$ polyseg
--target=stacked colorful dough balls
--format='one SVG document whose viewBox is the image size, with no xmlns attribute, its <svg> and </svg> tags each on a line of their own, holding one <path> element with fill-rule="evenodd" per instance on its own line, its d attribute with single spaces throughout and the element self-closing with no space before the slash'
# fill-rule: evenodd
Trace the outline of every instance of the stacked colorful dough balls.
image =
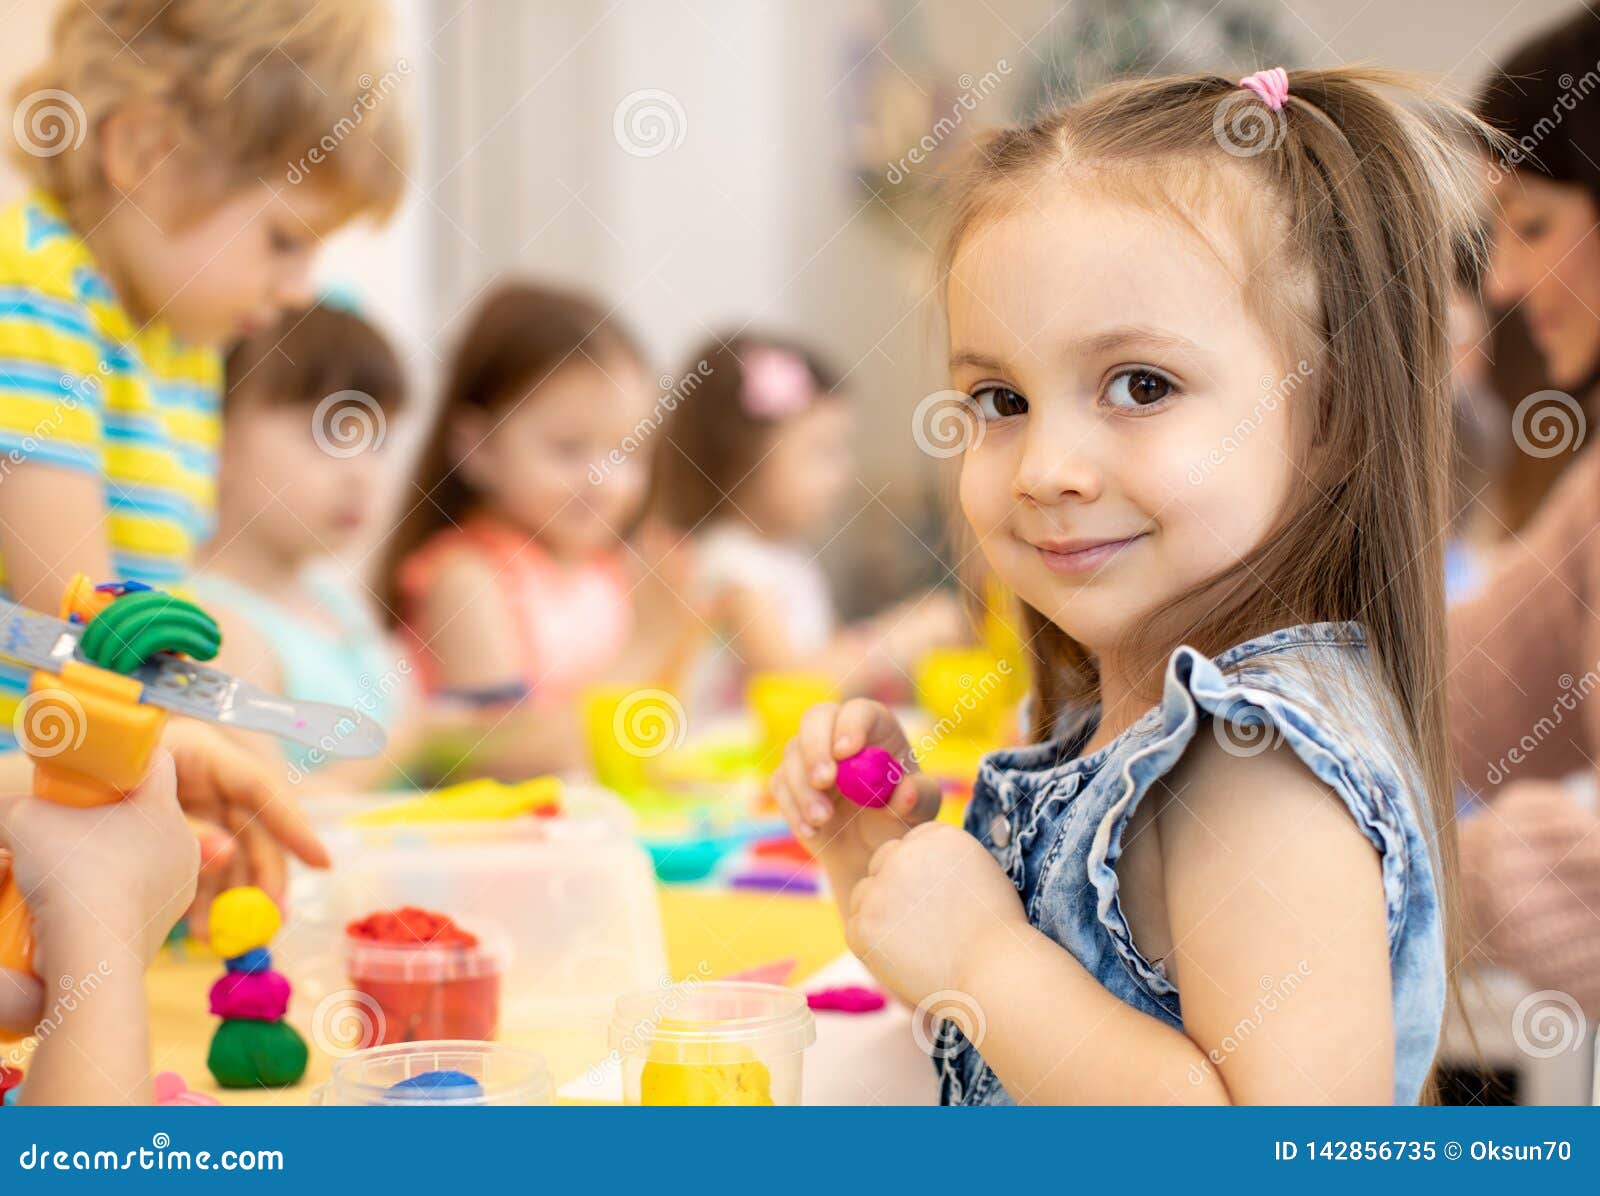
<svg viewBox="0 0 1600 1196">
<path fill-rule="evenodd" d="M 305 1071 L 309 1054 L 303 1037 L 283 1020 L 292 991 L 288 979 L 273 969 L 269 945 L 281 926 L 281 914 L 269 896 L 254 885 L 227 889 L 214 900 L 210 913 L 210 936 L 213 949 L 224 958 L 227 971 L 210 990 L 210 1012 L 223 1019 L 211 1043 L 207 1065 L 219 1085 L 226 1088 L 284 1087 L 299 1082 Z"/>
</svg>

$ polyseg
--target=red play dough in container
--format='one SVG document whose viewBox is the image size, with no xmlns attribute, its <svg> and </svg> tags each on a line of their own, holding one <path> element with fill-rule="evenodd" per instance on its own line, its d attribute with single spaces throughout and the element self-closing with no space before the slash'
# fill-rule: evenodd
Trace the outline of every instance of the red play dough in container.
<svg viewBox="0 0 1600 1196">
<path fill-rule="evenodd" d="M 380 1034 L 370 1046 L 440 1039 L 493 1040 L 497 1028 L 502 974 L 506 963 L 504 950 L 457 926 L 448 916 L 410 907 L 378 912 L 346 926 L 348 969 L 352 986 L 374 1000 L 384 1016 Z"/>
</svg>

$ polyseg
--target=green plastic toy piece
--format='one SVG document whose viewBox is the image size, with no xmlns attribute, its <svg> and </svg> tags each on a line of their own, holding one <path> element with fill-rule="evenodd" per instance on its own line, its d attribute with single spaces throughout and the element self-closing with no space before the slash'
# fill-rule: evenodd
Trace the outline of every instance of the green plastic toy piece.
<svg viewBox="0 0 1600 1196">
<path fill-rule="evenodd" d="M 200 661 L 214 658 L 220 646 L 221 632 L 215 620 L 194 604 L 160 591 L 152 590 L 127 593 L 114 601 L 87 624 L 78 647 L 95 665 L 126 676 L 158 652 L 180 652 Z"/>
</svg>

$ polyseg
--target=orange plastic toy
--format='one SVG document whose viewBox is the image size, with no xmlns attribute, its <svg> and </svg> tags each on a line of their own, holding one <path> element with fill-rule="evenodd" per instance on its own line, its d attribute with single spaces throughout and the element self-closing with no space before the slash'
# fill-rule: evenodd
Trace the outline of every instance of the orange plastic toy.
<svg viewBox="0 0 1600 1196">
<path fill-rule="evenodd" d="M 21 746 L 34 759 L 34 795 L 80 809 L 118 801 L 142 779 L 168 719 L 167 711 L 139 702 L 143 686 L 136 680 L 77 661 L 67 661 L 58 674 L 35 671 L 19 717 L 25 728 L 49 728 L 49 735 L 20 734 Z M 33 960 L 31 921 L 13 876 L 7 875 L 0 891 L 0 966 L 31 973 Z M 69 585 L 60 606 L 60 618 L 89 622 L 114 600 L 114 594 L 97 592 L 87 578 L 79 574 Z"/>
</svg>

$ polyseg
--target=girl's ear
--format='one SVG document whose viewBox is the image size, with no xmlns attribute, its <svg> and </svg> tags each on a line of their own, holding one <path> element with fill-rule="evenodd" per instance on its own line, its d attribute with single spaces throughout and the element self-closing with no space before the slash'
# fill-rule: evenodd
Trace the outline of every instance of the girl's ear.
<svg viewBox="0 0 1600 1196">
<path fill-rule="evenodd" d="M 451 463 L 472 489 L 481 490 L 487 486 L 490 472 L 487 460 L 490 448 L 487 442 L 490 431 L 490 425 L 483 411 L 468 408 L 450 417 L 448 428 Z"/>
</svg>

